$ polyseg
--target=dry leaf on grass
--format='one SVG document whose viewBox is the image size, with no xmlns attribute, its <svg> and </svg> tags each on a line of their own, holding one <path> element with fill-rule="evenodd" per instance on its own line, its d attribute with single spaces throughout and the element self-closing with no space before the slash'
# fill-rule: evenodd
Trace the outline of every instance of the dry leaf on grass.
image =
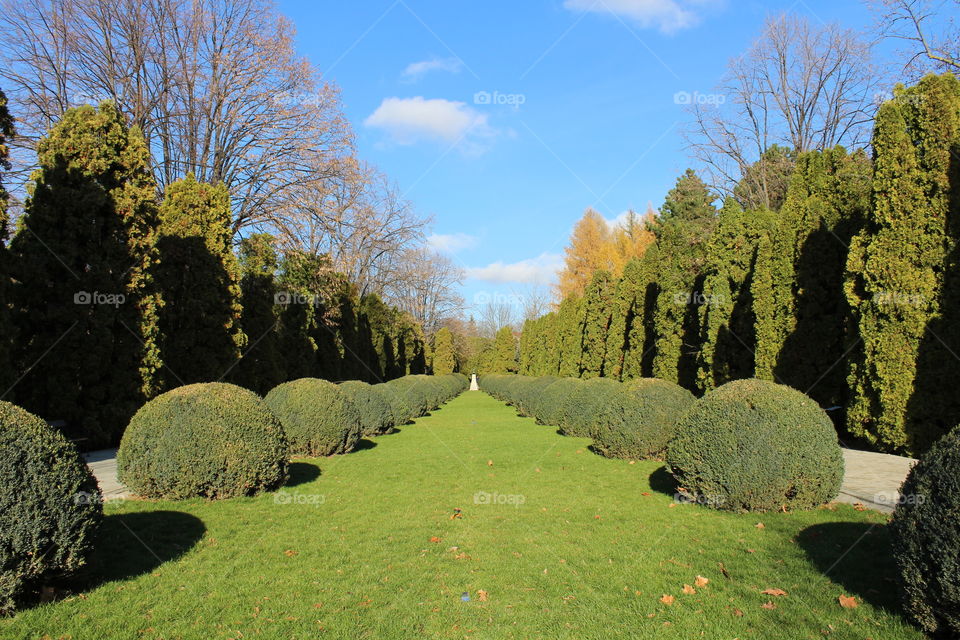
<svg viewBox="0 0 960 640">
<path fill-rule="evenodd" d="M 670 595 L 664 595 L 660 598 L 660 602 L 667 605 L 671 605 L 673 604 L 675 600 L 674 596 Z"/>
<path fill-rule="evenodd" d="M 682 591 L 684 594 L 691 595 L 696 593 L 696 591 L 692 586 L 688 584 L 684 584 L 682 588 Z"/>
<path fill-rule="evenodd" d="M 768 601 L 767 603 L 761 605 L 761 608 L 772 610 L 777 608 L 777 605 L 772 602 Z"/>
<path fill-rule="evenodd" d="M 482 589 L 477 591 L 478 600 L 481 601 L 487 601 L 488 599 L 488 592 Z"/>
<path fill-rule="evenodd" d="M 284 551 L 284 554 L 288 557 L 292 557 L 297 555 L 298 553 L 297 551 L 290 549 Z"/>
<path fill-rule="evenodd" d="M 434 536 L 430 538 L 430 542 L 433 543 L 437 543 L 441 542 L 441 538 Z"/>
<path fill-rule="evenodd" d="M 839 603 L 842 608 L 850 609 L 857 608 L 858 604 L 856 597 L 840 595 L 838 599 Z"/>
<path fill-rule="evenodd" d="M 709 583 L 709 579 L 699 575 L 697 575 L 695 581 L 696 586 L 701 588 L 705 586 Z"/>
<path fill-rule="evenodd" d="M 777 588 L 772 588 L 761 591 L 762 594 L 780 597 L 781 596 L 785 596 L 788 594 L 784 590 Z"/>
<path fill-rule="evenodd" d="M 760 522 L 755 525 L 755 528 L 760 529 L 764 529 L 765 527 L 765 525 L 761 522 Z"/>
</svg>

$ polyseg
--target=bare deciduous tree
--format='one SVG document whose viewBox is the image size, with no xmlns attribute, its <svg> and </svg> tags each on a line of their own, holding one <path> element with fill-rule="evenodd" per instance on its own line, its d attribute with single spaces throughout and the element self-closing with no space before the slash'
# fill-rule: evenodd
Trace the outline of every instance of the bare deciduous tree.
<svg viewBox="0 0 960 640">
<path fill-rule="evenodd" d="M 479 310 L 479 334 L 486 338 L 494 338 L 497 332 L 504 327 L 513 326 L 516 320 L 516 310 L 507 297 L 503 296 L 496 296 L 483 304 Z"/>
<path fill-rule="evenodd" d="M 18 113 L 21 141 L 31 144 L 70 107 L 110 99 L 142 129 L 148 141 L 160 189 L 191 171 L 202 181 L 226 184 L 234 199 L 235 229 L 263 222 L 281 205 L 284 192 L 291 186 L 316 177 L 317 170 L 338 168 L 330 159 L 352 152 L 352 134 L 340 108 L 338 88 L 321 82 L 315 68 L 293 50 L 294 27 L 266 0 L 0 0 L 1 79 Z"/>
<path fill-rule="evenodd" d="M 456 316 L 463 310 L 464 300 L 455 288 L 463 282 L 464 271 L 448 257 L 424 247 L 405 251 L 398 257 L 395 269 L 395 279 L 384 289 L 384 296 L 387 301 L 413 316 L 422 326 L 426 335 L 432 335 L 445 319 Z"/>
<path fill-rule="evenodd" d="M 872 71 L 870 46 L 857 34 L 833 24 L 819 27 L 799 16 L 783 15 L 769 18 L 762 32 L 746 53 L 728 62 L 727 72 L 715 95 L 691 101 L 692 126 L 684 133 L 697 158 L 709 169 L 713 188 L 727 196 L 747 170 L 776 144 L 797 152 L 829 148 L 839 144 L 856 147 L 866 144 L 876 100 L 877 78 Z M 776 191 L 759 185 L 759 193 Z M 763 179 L 767 172 L 762 170 L 755 176 Z"/>
<path fill-rule="evenodd" d="M 878 30 L 881 37 L 896 39 L 906 42 L 904 69 L 908 76 L 918 76 L 931 69 L 960 71 L 960 25 L 956 24 L 960 16 L 960 0 L 867 0 L 877 17 Z"/>
</svg>

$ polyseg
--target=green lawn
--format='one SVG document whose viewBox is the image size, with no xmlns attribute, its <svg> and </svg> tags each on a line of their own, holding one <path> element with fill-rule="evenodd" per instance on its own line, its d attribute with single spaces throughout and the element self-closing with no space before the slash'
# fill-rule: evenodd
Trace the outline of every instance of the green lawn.
<svg viewBox="0 0 960 640">
<path fill-rule="evenodd" d="M 129 502 L 107 505 L 105 538 L 83 594 L 30 609 L 0 623 L 0 638 L 152 639 L 301 638 L 613 638 L 800 639 L 821 637 L 886 640 L 924 637 L 905 621 L 897 604 L 883 515 L 842 506 L 803 513 L 732 515 L 689 504 L 673 504 L 671 482 L 658 463 L 607 460 L 591 452 L 587 439 L 562 437 L 483 394 L 469 391 L 433 414 L 346 456 L 298 461 L 286 493 L 217 502 Z M 479 491 L 507 496 L 505 504 L 475 504 Z M 857 596 L 857 609 L 840 608 L 840 594 Z M 762 595 L 765 589 L 784 589 L 786 596 Z M 463 518 L 451 519 L 454 508 L 462 508 Z M 674 596 L 671 606 L 660 601 L 663 595 Z M 695 588 L 698 574 L 710 582 Z"/>
</svg>

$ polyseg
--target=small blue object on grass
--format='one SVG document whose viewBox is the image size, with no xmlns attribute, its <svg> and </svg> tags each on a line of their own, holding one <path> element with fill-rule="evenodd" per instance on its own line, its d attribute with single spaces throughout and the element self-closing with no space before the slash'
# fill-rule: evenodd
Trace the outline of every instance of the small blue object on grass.
<svg viewBox="0 0 960 640">
<path fill-rule="evenodd" d="M 469 592 L 464 592 L 461 596 L 461 600 L 465 602 L 470 601 L 470 597 Z"/>
</svg>

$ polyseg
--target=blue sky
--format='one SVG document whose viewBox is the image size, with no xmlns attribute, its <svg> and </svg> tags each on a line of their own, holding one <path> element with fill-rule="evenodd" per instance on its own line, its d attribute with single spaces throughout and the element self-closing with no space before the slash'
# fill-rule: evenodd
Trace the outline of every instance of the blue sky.
<svg viewBox="0 0 960 640">
<path fill-rule="evenodd" d="M 573 224 L 590 205 L 610 220 L 631 207 L 643 211 L 649 202 L 658 207 L 680 173 L 692 163 L 679 132 L 689 118 L 675 99 L 677 92 L 709 93 L 722 76 L 727 60 L 747 49 L 768 14 L 788 11 L 866 31 L 873 18 L 860 0 L 566 0 L 365 0 L 361 2 L 284 0 L 278 6 L 298 27 L 297 48 L 341 87 L 344 108 L 357 133 L 360 156 L 385 170 L 421 213 L 434 216 L 433 241 L 468 271 L 462 292 L 469 304 L 496 296 L 521 295 L 537 284 L 548 282 L 559 263 Z"/>
</svg>

